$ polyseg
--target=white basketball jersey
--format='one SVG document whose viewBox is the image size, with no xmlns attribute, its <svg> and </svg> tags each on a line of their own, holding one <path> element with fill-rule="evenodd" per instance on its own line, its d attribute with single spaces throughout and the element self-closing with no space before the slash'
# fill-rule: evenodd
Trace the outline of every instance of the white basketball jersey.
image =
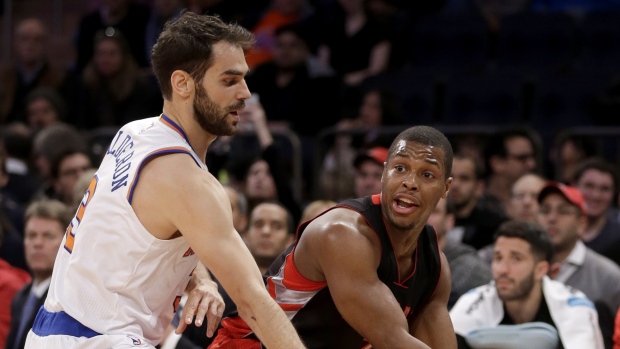
<svg viewBox="0 0 620 349">
<path fill-rule="evenodd" d="M 158 239 L 148 232 L 138 219 L 131 205 L 132 197 L 142 166 L 153 157 L 173 153 L 185 153 L 193 157 L 198 166 L 206 170 L 206 166 L 192 149 L 183 130 L 165 116 L 131 122 L 120 129 L 113 140 L 80 205 L 74 218 L 68 228 L 57 256 L 45 308 L 51 312 L 63 311 L 84 325 L 101 334 L 124 334 L 141 338 L 154 345 L 160 342 L 164 330 L 171 322 L 175 309 L 197 263 L 198 259 L 183 237 L 167 240 Z M 179 171 L 179 181 L 184 174 Z"/>
</svg>

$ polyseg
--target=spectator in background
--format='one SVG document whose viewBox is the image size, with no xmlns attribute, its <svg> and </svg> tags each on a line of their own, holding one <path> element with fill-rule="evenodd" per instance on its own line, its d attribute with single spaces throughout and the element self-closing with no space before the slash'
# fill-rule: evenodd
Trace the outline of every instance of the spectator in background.
<svg viewBox="0 0 620 349">
<path fill-rule="evenodd" d="M 324 29 L 319 48 L 319 58 L 334 69 L 348 86 L 357 86 L 367 77 L 381 73 L 388 68 L 391 47 L 386 28 L 368 14 L 364 0 L 339 0 L 338 3 L 342 11 L 333 22 L 327 24 Z"/>
<path fill-rule="evenodd" d="M 365 92 L 354 118 L 346 117 L 336 124 L 335 130 L 326 141 L 331 143 L 329 148 L 323 159 L 321 177 L 323 197 L 329 198 L 338 201 L 352 196 L 350 193 L 351 183 L 348 179 L 356 173 L 351 165 L 354 158 L 361 149 L 364 151 L 370 148 L 389 144 L 386 136 L 381 134 L 381 127 L 399 124 L 399 109 L 392 95 L 386 91 L 374 89 Z"/>
<path fill-rule="evenodd" d="M 256 44 L 248 53 L 246 58 L 248 66 L 252 69 L 263 63 L 270 61 L 273 57 L 275 45 L 275 31 L 279 28 L 286 25 L 299 22 L 308 17 L 313 13 L 313 9 L 308 0 L 271 0 L 269 5 L 258 21 L 252 28 L 252 32 L 256 38 Z"/>
<path fill-rule="evenodd" d="M 74 149 L 85 152 L 88 150 L 84 136 L 73 126 L 66 123 L 59 122 L 48 127 L 37 134 L 34 139 L 32 147 L 32 154 L 37 174 L 41 183 L 49 182 L 52 178 L 51 171 L 51 163 L 62 153 L 69 149 Z"/>
<path fill-rule="evenodd" d="M 388 148 L 378 146 L 367 150 L 362 150 L 353 161 L 354 173 L 354 197 L 358 198 L 381 193 L 382 183 L 382 176 L 384 168 L 388 155 Z"/>
<path fill-rule="evenodd" d="M 30 201 L 32 197 L 39 187 L 40 183 L 36 173 L 32 168 L 31 158 L 33 149 L 33 140 L 31 131 L 24 123 L 16 122 L 8 125 L 4 126 L 0 132 L 2 150 L 5 155 L 5 175 L 7 175 L 6 181 L 0 190 L 2 194 L 9 197 L 20 205 L 25 207 Z M 19 227 L 23 227 L 21 216 Z"/>
<path fill-rule="evenodd" d="M 160 113 L 163 101 L 160 93 L 156 91 L 139 70 L 134 59 L 131 54 L 129 44 L 118 29 L 108 28 L 96 33 L 94 41 L 94 54 L 84 70 L 82 76 L 83 83 L 82 104 L 78 121 L 78 127 L 84 129 L 91 129 L 103 126 L 120 126 L 131 121 Z"/>
<path fill-rule="evenodd" d="M 65 81 L 66 75 L 64 71 L 58 70 L 51 66 L 47 53 L 47 36 L 48 30 L 41 20 L 34 18 L 27 18 L 17 23 L 14 34 L 15 56 L 14 62 L 0 73 L 0 90 L 4 91 L 0 96 L 0 124 L 5 124 L 12 121 L 19 121 L 26 122 L 26 109 L 25 104 L 28 93 L 37 87 L 45 86 L 57 89 L 62 88 Z"/>
<path fill-rule="evenodd" d="M 300 138 L 302 155 L 302 175 L 308 191 L 312 190 L 312 186 L 314 178 L 314 169 L 316 142 L 316 136 L 323 129 L 336 123 L 336 116 L 340 108 L 341 82 L 330 68 L 320 63 L 310 52 L 310 34 L 302 25 L 294 23 L 282 26 L 275 30 L 275 45 L 273 53 L 273 59 L 257 66 L 255 70 L 248 76 L 247 81 L 250 91 L 260 97 L 260 101 L 264 108 L 270 125 L 292 130 Z M 333 118 L 319 118 L 315 116 L 327 113 L 332 113 Z"/>
<path fill-rule="evenodd" d="M 8 230 L 14 230 L 21 233 L 23 230 L 23 205 L 15 201 L 10 195 L 6 195 L 2 192 L 0 195 L 0 208 L 2 219 L 0 219 L 0 224 L 6 234 Z M 6 160 L 7 158 L 4 152 L 0 149 L 0 189 L 3 189 L 9 180 L 9 175 L 6 170 Z"/>
<path fill-rule="evenodd" d="M 556 280 L 582 291 L 591 300 L 595 303 L 599 317 L 599 322 L 607 348 L 611 347 L 615 313 L 620 306 L 620 269 L 615 263 L 586 247 L 580 239 L 580 234 L 585 230 L 586 224 L 585 206 L 583 197 L 577 188 L 554 182 L 549 182 L 540 192 L 538 199 L 540 203 L 540 211 L 538 215 L 538 221 L 549 235 L 554 249 L 554 255 L 552 261 L 555 265 L 552 271 Z"/>
<path fill-rule="evenodd" d="M 403 124 L 402 116 L 402 112 L 396 98 L 393 93 L 381 88 L 374 88 L 366 91 L 362 94 L 360 103 L 357 107 L 356 113 L 354 117 L 350 118 L 345 115 L 344 119 L 337 124 L 339 128 L 347 130 L 353 130 L 357 131 L 353 136 L 351 141 L 354 147 L 366 147 L 372 144 L 386 143 L 385 135 L 382 137 L 380 132 L 382 126 L 393 126 Z"/>
<path fill-rule="evenodd" d="M 511 191 L 511 197 L 508 206 L 507 213 L 509 217 L 515 220 L 522 220 L 536 222 L 539 207 L 538 202 L 538 194 L 548 181 L 540 175 L 533 173 L 526 173 L 520 177 L 513 183 Z"/>
<path fill-rule="evenodd" d="M 228 185 L 224 185 L 224 189 L 228 195 L 231 205 L 233 220 L 233 226 L 237 232 L 243 236 L 247 228 L 248 222 L 248 205 L 247 200 L 244 194 L 239 190 L 232 186 Z"/>
<path fill-rule="evenodd" d="M 326 200 L 318 199 L 320 200 L 315 200 L 311 202 L 304 208 L 302 212 L 302 216 L 298 225 L 303 223 L 316 217 L 321 214 L 328 209 L 335 206 L 337 203 L 331 200 Z"/>
<path fill-rule="evenodd" d="M 184 0 L 153 0 L 150 8 L 148 20 L 145 27 L 145 57 L 150 58 L 151 51 L 159 35 L 163 30 L 164 26 L 167 21 L 177 17 L 180 15 L 181 11 L 185 9 Z"/>
<path fill-rule="evenodd" d="M 510 221 L 503 224 L 498 230 L 495 237 L 492 271 L 494 282 L 477 288 L 463 295 L 451 309 L 450 314 L 458 340 L 459 349 L 470 348 L 516 348 L 533 347 L 541 349 L 572 348 L 604 349 L 595 309 L 590 300 L 581 292 L 547 277 L 552 259 L 553 248 L 547 233 L 535 223 L 520 221 Z"/>
<path fill-rule="evenodd" d="M 452 240 L 447 237 L 447 233 L 454 226 L 455 218 L 454 206 L 447 200 L 442 198 L 430 215 L 428 220 L 428 224 L 433 226 L 437 235 L 438 243 L 439 247 L 445 255 L 450 266 L 451 276 L 451 287 L 450 296 L 448 302 L 448 310 L 452 307 L 461 296 L 471 289 L 486 284 L 492 280 L 490 267 L 478 256 L 475 249 L 458 241 Z"/>
<path fill-rule="evenodd" d="M 92 164 L 88 154 L 82 151 L 72 149 L 68 149 L 58 154 L 51 164 L 51 174 L 52 178 L 51 185 L 42 187 L 36 198 L 39 199 L 53 199 L 58 200 L 71 207 L 74 203 L 74 190 L 75 186 L 83 172 L 91 168 Z"/>
<path fill-rule="evenodd" d="M 601 150 L 595 139 L 589 136 L 583 136 L 561 133 L 557 136 L 550 152 L 550 159 L 554 170 L 553 177 L 556 181 L 566 184 L 571 183 L 574 177 L 575 170 L 581 162 L 589 158 L 601 155 Z"/>
<path fill-rule="evenodd" d="M 311 35 L 304 27 L 296 23 L 282 26 L 275 30 L 274 41 L 273 59 L 258 66 L 250 74 L 247 79 L 249 89 L 260 96 L 260 101 L 264 108 L 270 124 L 278 123 L 288 127 L 299 135 L 306 137 L 315 137 L 320 130 L 334 124 L 336 120 L 322 121 L 317 120 L 316 115 L 329 111 L 333 112 L 339 110 L 338 102 L 340 82 L 329 67 L 322 64 L 311 55 L 309 43 Z M 312 100 L 322 102 L 313 104 Z M 307 96 L 313 96 L 310 101 Z"/>
<path fill-rule="evenodd" d="M 10 327 L 11 321 L 11 308 L 10 304 L 16 293 L 26 284 L 31 280 L 30 275 L 24 270 L 13 266 L 0 257 L 0 347 L 4 347 L 6 342 Z M 4 233 L 0 227 L 0 246 L 3 242 Z"/>
<path fill-rule="evenodd" d="M 95 42 L 96 33 L 110 27 L 121 32 L 126 36 L 129 48 L 133 58 L 140 67 L 148 67 L 148 62 L 145 53 L 145 30 L 149 16 L 149 12 L 146 7 L 130 0 L 102 0 L 98 8 L 94 11 L 83 16 L 77 29 L 76 38 L 77 62 L 76 71 L 79 75 L 91 60 L 94 54 Z"/>
<path fill-rule="evenodd" d="M 609 213 L 614 203 L 614 199 L 617 195 L 618 191 L 618 169 L 611 163 L 602 158 L 592 158 L 583 162 L 575 171 L 573 185 L 577 187 L 583 196 L 585 201 L 585 211 L 587 219 L 587 225 L 581 237 L 587 247 L 612 259 L 619 260 L 613 257 L 620 254 L 617 250 L 613 250 L 615 244 L 620 243 L 620 223 L 615 219 L 610 217 Z"/>
<path fill-rule="evenodd" d="M 11 303 L 11 326 L 5 349 L 20 349 L 24 348 L 27 333 L 33 324 L 36 313 L 45 301 L 51 278 L 55 259 L 66 229 L 72 218 L 74 211 L 59 201 L 54 200 L 34 201 L 27 209 L 24 218 L 25 223 L 24 246 L 28 266 L 33 276 L 32 281 L 16 294 Z"/>
<path fill-rule="evenodd" d="M 515 128 L 511 128 L 498 131 L 491 136 L 485 148 L 484 154 L 485 162 L 485 166 L 487 173 L 485 179 L 485 191 L 480 199 L 481 203 L 485 205 L 490 209 L 494 209 L 501 215 L 505 215 L 511 196 L 511 190 L 514 183 L 520 176 L 528 172 L 534 172 L 537 168 L 537 164 L 538 152 L 532 131 L 527 129 Z"/>
<path fill-rule="evenodd" d="M 47 87 L 39 87 L 28 94 L 26 98 L 26 118 L 28 126 L 32 132 L 34 134 L 56 122 L 61 121 L 65 121 L 67 116 L 67 106 L 62 96 L 54 89 Z"/>
<path fill-rule="evenodd" d="M 322 160 L 321 167 L 319 171 L 320 197 L 326 199 L 337 201 L 353 196 L 354 184 L 351 179 L 355 174 L 355 170 L 353 166 L 353 161 L 359 151 L 350 145 L 350 137 L 345 134 L 334 134 L 333 143 L 324 156 Z"/>
<path fill-rule="evenodd" d="M 540 191 L 546 184 L 547 180 L 535 173 L 526 173 L 517 179 L 514 183 L 511 190 L 511 196 L 507 210 L 507 216 L 514 220 L 537 222 L 537 218 L 539 207 L 537 198 Z M 478 251 L 481 258 L 490 266 L 493 255 L 493 244 L 489 244 Z"/>
<path fill-rule="evenodd" d="M 385 162 L 387 159 L 388 148 L 378 146 L 368 149 L 360 149 L 356 155 L 353 148 L 335 148 L 325 157 L 321 177 L 323 197 L 335 200 L 341 200 L 353 197 L 363 197 L 381 192 L 381 181 Z"/>
<path fill-rule="evenodd" d="M 14 267 L 27 270 L 27 266 L 24 254 L 23 245 L 23 215 L 24 211 L 23 207 L 8 196 L 0 193 L 0 258 Z M 0 151 L 0 189 L 6 184 L 9 176 L 6 172 L 6 157 L 2 151 Z"/>
<path fill-rule="evenodd" d="M 277 202 L 263 202 L 255 207 L 250 214 L 248 228 L 244 235 L 245 242 L 257 263 L 262 274 L 266 272 L 274 260 L 294 241 L 296 228 L 296 224 L 291 214 L 284 206 Z"/>
<path fill-rule="evenodd" d="M 484 187 L 484 183 L 481 178 L 481 171 L 476 161 L 473 157 L 462 154 L 455 154 L 453 159 L 452 174 L 453 182 L 450 190 L 448 194 L 448 199 L 453 202 L 455 209 L 455 227 L 448 232 L 449 239 L 453 240 L 460 241 L 477 249 L 480 249 L 492 243 L 495 230 L 508 218 L 480 204 L 478 198 Z"/>
<path fill-rule="evenodd" d="M 281 154 L 270 130 L 267 124 L 265 112 L 259 101 L 247 103 L 246 108 L 240 112 L 240 129 L 250 129 L 256 136 L 260 150 L 259 154 L 250 158 L 242 179 L 243 192 L 248 201 L 248 210 L 251 212 L 255 206 L 264 201 L 279 201 L 292 213 L 295 223 L 299 221 L 301 214 L 301 206 L 294 194 L 292 186 L 283 168 Z"/>
</svg>

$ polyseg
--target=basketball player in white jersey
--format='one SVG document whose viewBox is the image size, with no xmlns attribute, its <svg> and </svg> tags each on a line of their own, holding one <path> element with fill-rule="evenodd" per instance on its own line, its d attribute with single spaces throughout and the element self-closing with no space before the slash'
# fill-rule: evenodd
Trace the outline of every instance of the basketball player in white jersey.
<svg viewBox="0 0 620 349">
<path fill-rule="evenodd" d="M 233 228 L 231 206 L 222 185 L 205 168 L 206 149 L 218 136 L 235 134 L 240 112 L 250 95 L 244 77 L 249 70 L 243 53 L 253 44 L 253 35 L 240 26 L 224 24 L 219 18 L 186 12 L 176 20 L 167 24 L 152 51 L 152 64 L 164 98 L 163 114 L 157 117 L 136 121 L 123 126 L 114 138 L 67 231 L 57 257 L 47 300 L 39 312 L 27 339 L 26 348 L 66 349 L 71 348 L 152 348 L 160 342 L 192 273 L 200 273 L 199 282 L 206 277 L 206 269 L 196 267 L 199 260 L 212 271 L 236 304 L 242 317 L 268 348 L 303 348 L 301 341 L 283 312 L 267 292 L 256 264 L 240 236 Z M 198 305 L 189 303 L 190 310 L 184 314 L 185 323 L 191 322 Z M 205 295 L 207 308 L 220 306 Z"/>
</svg>

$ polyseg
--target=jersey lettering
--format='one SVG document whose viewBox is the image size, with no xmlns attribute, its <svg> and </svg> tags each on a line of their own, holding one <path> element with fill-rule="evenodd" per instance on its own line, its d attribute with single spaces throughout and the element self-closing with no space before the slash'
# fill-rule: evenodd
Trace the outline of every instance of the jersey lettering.
<svg viewBox="0 0 620 349">
<path fill-rule="evenodd" d="M 98 177 L 96 174 L 92 179 L 87 189 L 75 215 L 71 222 L 66 231 L 66 239 L 64 247 L 69 253 L 72 253 L 75 240 L 75 234 L 78 227 L 81 222 L 87 206 L 95 192 L 97 185 L 98 181 Z"/>
<path fill-rule="evenodd" d="M 195 254 L 191 247 L 184 253 L 183 257 L 187 257 Z"/>
<path fill-rule="evenodd" d="M 121 145 L 116 146 L 121 135 L 119 132 L 119 135 L 112 145 L 108 150 L 106 154 L 112 155 L 115 159 L 115 168 L 114 172 L 111 193 L 122 187 L 127 186 L 128 172 L 131 167 L 131 163 L 130 161 L 134 153 L 133 149 L 134 143 L 130 135 L 127 135 L 120 144 Z M 128 153 L 124 157 L 124 153 Z"/>
</svg>

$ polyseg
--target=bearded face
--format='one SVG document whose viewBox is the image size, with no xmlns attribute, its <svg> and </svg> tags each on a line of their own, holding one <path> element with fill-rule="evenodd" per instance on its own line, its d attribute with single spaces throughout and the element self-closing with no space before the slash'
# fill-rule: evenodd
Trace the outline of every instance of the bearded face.
<svg viewBox="0 0 620 349">
<path fill-rule="evenodd" d="M 532 291 L 535 281 L 534 271 L 533 270 L 530 274 L 519 280 L 505 276 L 501 276 L 495 280 L 497 287 L 498 296 L 501 300 L 505 302 L 514 300 L 518 300 L 527 299 Z"/>
<path fill-rule="evenodd" d="M 196 92 L 193 104 L 194 114 L 195 121 L 200 125 L 202 129 L 216 136 L 226 136 L 233 135 L 237 130 L 237 119 L 229 120 L 229 114 L 233 111 L 237 111 L 245 107 L 245 102 L 242 100 L 232 105 L 223 108 L 218 105 L 208 96 L 204 87 L 200 84 L 196 84 Z"/>
</svg>

